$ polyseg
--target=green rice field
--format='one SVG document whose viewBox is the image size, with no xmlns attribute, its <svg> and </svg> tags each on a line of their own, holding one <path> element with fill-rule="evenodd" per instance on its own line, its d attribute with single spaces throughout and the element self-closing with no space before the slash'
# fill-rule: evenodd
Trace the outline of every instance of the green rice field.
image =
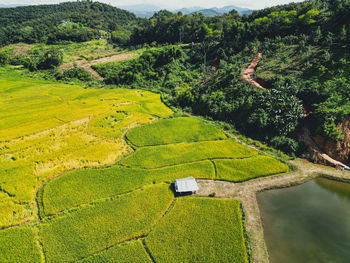
<svg viewBox="0 0 350 263">
<path fill-rule="evenodd" d="M 237 159 L 215 160 L 214 162 L 216 166 L 217 172 L 215 179 L 222 180 L 233 181 L 235 182 L 244 181 L 258 177 L 284 173 L 288 171 L 288 166 L 271 157 L 259 155 L 255 157 L 243 159 Z"/>
<path fill-rule="evenodd" d="M 179 198 L 176 202 L 173 208 L 159 223 L 146 239 L 146 244 L 154 258 L 156 262 L 234 262 L 241 263 L 248 262 L 247 252 L 245 247 L 241 213 L 240 208 L 240 202 L 235 200 L 211 199 L 207 198 Z"/>
<path fill-rule="evenodd" d="M 166 145 L 146 147 L 138 149 L 132 154 L 124 158 L 121 162 L 121 164 L 128 167 L 148 168 L 156 168 L 173 165 L 193 162 L 210 159 L 224 159 L 229 158 L 231 159 L 252 157 L 258 154 L 258 152 L 240 144 L 230 139 L 224 140 L 189 143 L 183 143 L 171 145 Z"/>
<path fill-rule="evenodd" d="M 20 71 L 0 67 L 0 108 L 7 110 L 0 112 L 0 262 L 216 262 L 248 262 L 240 202 L 236 200 L 214 199 L 191 197 L 176 197 L 173 188 L 174 179 L 192 176 L 196 178 L 240 182 L 263 176 L 269 176 L 289 171 L 286 165 L 253 149 L 239 143 L 211 124 L 194 117 L 170 117 L 173 112 L 161 102 L 160 95 L 144 91 L 124 89 L 85 89 L 79 86 L 32 79 L 22 76 Z"/>
<path fill-rule="evenodd" d="M 143 146 L 150 146 L 190 142 L 206 141 L 211 140 L 222 140 L 227 139 L 227 136 L 220 130 L 212 125 L 206 124 L 196 118 L 180 117 L 178 118 L 168 119 L 164 119 L 150 125 L 135 128 L 130 131 L 126 135 L 131 144 L 138 147 Z"/>
<path fill-rule="evenodd" d="M 147 253 L 141 241 L 137 240 L 138 241 L 134 241 L 126 242 L 120 245 L 118 245 L 109 249 L 96 254 L 78 261 L 76 262 L 83 263 L 109 262 L 128 263 L 132 262 L 135 263 L 152 263 L 151 259 Z"/>
</svg>

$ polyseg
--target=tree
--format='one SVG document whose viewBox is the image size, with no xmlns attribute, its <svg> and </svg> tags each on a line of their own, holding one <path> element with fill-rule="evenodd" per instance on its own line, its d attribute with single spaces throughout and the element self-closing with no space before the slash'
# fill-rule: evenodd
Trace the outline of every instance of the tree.
<svg viewBox="0 0 350 263">
<path fill-rule="evenodd" d="M 341 42 L 345 43 L 347 40 L 347 32 L 346 27 L 347 26 L 343 25 L 341 31 L 340 30 L 340 35 L 339 37 Z"/>
<path fill-rule="evenodd" d="M 320 26 L 318 26 L 314 32 L 313 30 L 312 36 L 312 40 L 314 44 L 319 44 L 320 41 L 322 37 L 322 34 Z"/>
<path fill-rule="evenodd" d="M 131 32 L 129 30 L 125 30 L 121 29 L 120 30 L 114 31 L 111 34 L 111 38 L 112 42 L 117 44 L 124 45 L 128 43 L 130 39 L 131 35 Z"/>
<path fill-rule="evenodd" d="M 302 105 L 300 100 L 294 95 L 295 91 L 288 87 L 280 87 L 278 90 L 274 89 L 268 90 L 259 96 L 253 108 L 254 108 L 253 112 L 249 118 L 248 122 L 252 125 L 252 133 L 256 133 L 270 137 L 277 136 L 285 136 L 294 131 L 302 114 Z"/>
<path fill-rule="evenodd" d="M 63 52 L 55 48 L 52 48 L 39 57 L 39 60 L 37 64 L 37 68 L 40 69 L 51 69 L 57 67 L 62 64 L 63 60 Z"/>
<path fill-rule="evenodd" d="M 8 63 L 8 56 L 7 52 L 1 51 L 0 52 L 0 65 L 4 65 Z"/>
<path fill-rule="evenodd" d="M 219 39 L 222 35 L 222 31 L 218 30 L 213 30 L 205 23 L 203 23 L 198 35 L 201 42 L 200 46 L 203 53 L 203 65 L 204 75 L 206 75 L 207 55 L 208 52 L 210 48 L 214 45 L 215 41 Z"/>
</svg>

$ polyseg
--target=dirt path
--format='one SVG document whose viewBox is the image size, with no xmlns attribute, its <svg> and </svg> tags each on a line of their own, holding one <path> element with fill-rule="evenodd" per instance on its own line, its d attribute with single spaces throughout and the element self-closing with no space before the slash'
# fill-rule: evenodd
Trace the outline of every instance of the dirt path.
<svg viewBox="0 0 350 263">
<path fill-rule="evenodd" d="M 252 76 L 255 72 L 255 70 L 259 63 L 262 58 L 262 53 L 258 53 L 258 56 L 254 58 L 250 65 L 249 64 L 248 68 L 243 71 L 243 79 L 250 83 L 251 85 L 264 90 L 266 89 L 262 86 L 252 78 Z"/>
<path fill-rule="evenodd" d="M 90 62 L 84 59 L 73 62 L 69 62 L 64 64 L 59 67 L 59 71 L 62 72 L 74 68 L 75 64 L 78 68 L 82 68 L 90 73 L 92 77 L 100 80 L 104 80 L 103 79 L 95 70 L 93 70 L 91 66 L 96 64 L 110 62 L 115 62 L 128 60 L 133 58 L 137 56 L 137 54 L 135 53 L 121 53 L 123 54 L 119 54 L 112 56 L 98 59 Z"/>
<path fill-rule="evenodd" d="M 312 164 L 306 161 L 298 159 L 288 163 L 297 169 L 290 173 L 277 176 L 262 178 L 242 183 L 237 183 L 209 180 L 198 180 L 199 190 L 195 196 L 207 197 L 211 193 L 215 192 L 217 198 L 235 198 L 241 200 L 243 205 L 243 209 L 246 217 L 246 226 L 252 252 L 252 261 L 258 263 L 267 263 L 269 260 L 267 249 L 264 238 L 263 229 L 263 225 L 257 200 L 256 195 L 260 192 L 271 189 L 282 188 L 300 184 L 321 175 L 331 179 L 333 179 L 350 182 L 350 172 L 343 171 L 335 169 Z"/>
</svg>

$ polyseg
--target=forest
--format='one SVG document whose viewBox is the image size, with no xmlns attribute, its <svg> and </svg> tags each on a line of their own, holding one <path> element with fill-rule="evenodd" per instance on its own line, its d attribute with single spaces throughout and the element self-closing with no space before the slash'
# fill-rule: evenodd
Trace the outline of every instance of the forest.
<svg viewBox="0 0 350 263">
<path fill-rule="evenodd" d="M 67 41 L 82 42 L 103 37 L 109 32 L 121 29 L 136 20 L 136 16 L 128 11 L 123 10 L 101 3 L 89 1 L 68 2 L 55 5 L 47 5 L 27 6 L 12 8 L 0 8 L 0 46 L 7 44 L 20 42 L 31 43 L 45 42 L 46 43 L 54 43 L 60 41 Z"/>
</svg>

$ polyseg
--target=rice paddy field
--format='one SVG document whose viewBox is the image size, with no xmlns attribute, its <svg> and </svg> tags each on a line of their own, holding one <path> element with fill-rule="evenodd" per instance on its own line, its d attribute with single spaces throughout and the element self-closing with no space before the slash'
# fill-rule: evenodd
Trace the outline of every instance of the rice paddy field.
<svg viewBox="0 0 350 263">
<path fill-rule="evenodd" d="M 235 262 L 243 263 L 248 262 L 247 252 L 245 247 L 240 204 L 239 200 L 226 200 L 203 198 L 179 198 L 170 212 L 165 215 L 164 217 L 146 239 L 145 242 L 156 262 Z M 185 253 L 178 253 L 180 251 L 187 252 Z"/>
<path fill-rule="evenodd" d="M 239 182 L 285 172 L 289 169 L 285 164 L 237 142 L 213 125 L 193 117 L 168 118 L 174 113 L 160 101 L 160 95 L 144 91 L 124 89 L 85 89 L 79 86 L 30 79 L 21 75 L 19 71 L 0 68 L 0 109 L 7 109 L 0 111 L 0 262 L 215 262 L 249 262 L 245 241 L 240 201 L 232 199 L 178 197 L 174 194 L 173 183 L 175 179 L 191 176 L 198 178 Z"/>
</svg>

